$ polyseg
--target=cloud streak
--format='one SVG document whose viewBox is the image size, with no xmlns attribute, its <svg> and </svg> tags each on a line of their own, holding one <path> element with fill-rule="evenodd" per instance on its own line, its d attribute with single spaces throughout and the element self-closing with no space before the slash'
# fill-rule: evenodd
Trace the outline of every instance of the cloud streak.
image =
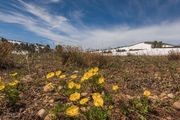
<svg viewBox="0 0 180 120">
<path fill-rule="evenodd" d="M 47 39 L 52 40 L 56 43 L 79 46 L 83 48 L 100 48 L 115 47 L 143 41 L 157 40 L 168 41 L 166 42 L 178 41 L 180 37 L 180 20 L 172 21 L 166 21 L 159 24 L 152 25 L 148 26 L 142 26 L 134 28 L 127 25 L 121 26 L 123 25 L 118 25 L 106 28 L 95 27 L 87 26 L 81 22 L 79 27 L 75 26 L 71 23 L 71 19 L 69 19 L 63 16 L 50 14 L 48 10 L 42 7 L 33 4 L 27 3 L 21 0 L 18 0 L 19 6 L 15 5 L 16 9 L 23 8 L 21 12 L 16 12 L 8 11 L 8 13 L 4 13 L 3 11 L 0 11 L 0 21 L 2 22 L 9 23 L 18 24 L 22 26 L 26 29 L 42 37 Z M 80 13 L 76 12 L 73 14 L 78 17 L 77 19 L 81 18 Z M 50 0 L 53 1 L 59 1 L 57 0 Z"/>
</svg>

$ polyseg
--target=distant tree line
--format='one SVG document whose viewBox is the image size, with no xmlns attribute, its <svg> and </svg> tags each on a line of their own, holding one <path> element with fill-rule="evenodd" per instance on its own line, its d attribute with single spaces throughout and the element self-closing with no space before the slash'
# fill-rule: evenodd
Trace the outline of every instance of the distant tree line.
<svg viewBox="0 0 180 120">
<path fill-rule="evenodd" d="M 153 42 L 152 43 L 152 48 L 162 48 L 163 46 L 163 42 L 161 41 L 155 41 Z"/>
<path fill-rule="evenodd" d="M 50 46 L 48 45 L 35 44 L 25 43 L 21 42 L 20 44 L 16 43 L 12 43 L 10 42 L 8 43 L 12 44 L 13 48 L 13 51 L 17 51 L 18 52 L 23 51 L 27 51 L 29 53 L 36 53 L 34 52 L 43 53 L 50 52 L 51 50 Z M 8 40 L 4 38 L 1 38 L 1 42 L 8 42 Z"/>
</svg>

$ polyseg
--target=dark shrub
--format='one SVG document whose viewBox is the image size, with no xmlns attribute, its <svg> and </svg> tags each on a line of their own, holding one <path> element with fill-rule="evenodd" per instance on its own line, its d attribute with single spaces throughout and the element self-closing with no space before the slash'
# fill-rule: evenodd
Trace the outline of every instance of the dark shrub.
<svg viewBox="0 0 180 120">
<path fill-rule="evenodd" d="M 170 51 L 167 57 L 168 57 L 168 60 L 180 60 L 180 52 L 174 51 Z"/>
<path fill-rule="evenodd" d="M 11 57 L 12 52 L 13 48 L 12 44 L 6 41 L 0 41 L 0 68 L 5 68 L 9 67 L 13 65 L 13 63 L 10 57 Z"/>
<path fill-rule="evenodd" d="M 96 66 L 101 67 L 105 66 L 108 62 L 108 56 L 104 56 L 100 54 L 94 53 L 84 52 L 80 49 L 76 47 L 72 47 L 68 46 L 63 48 L 63 52 L 61 54 L 63 64 L 74 64 L 81 67 L 87 67 Z"/>
</svg>

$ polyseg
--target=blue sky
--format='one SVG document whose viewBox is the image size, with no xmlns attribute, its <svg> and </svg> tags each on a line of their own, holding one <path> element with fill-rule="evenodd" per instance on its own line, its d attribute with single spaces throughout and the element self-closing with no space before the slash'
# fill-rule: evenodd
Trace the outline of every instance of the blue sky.
<svg viewBox="0 0 180 120">
<path fill-rule="evenodd" d="M 79 46 L 83 48 L 105 48 L 121 46 L 132 44 L 139 42 L 146 41 L 159 40 L 170 43 L 175 44 L 180 44 L 180 0 L 1 0 L 0 5 L 0 35 L 7 38 L 19 40 L 28 42 L 54 45 L 59 44 L 72 45 Z"/>
</svg>

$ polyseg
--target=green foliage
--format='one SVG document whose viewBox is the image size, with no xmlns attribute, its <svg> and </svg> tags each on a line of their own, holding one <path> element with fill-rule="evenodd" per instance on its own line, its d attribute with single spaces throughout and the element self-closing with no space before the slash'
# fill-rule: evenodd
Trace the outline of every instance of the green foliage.
<svg viewBox="0 0 180 120">
<path fill-rule="evenodd" d="M 5 91 L 5 93 L 6 97 L 11 105 L 17 104 L 16 103 L 19 99 L 19 92 L 16 87 L 8 86 L 6 86 Z"/>
<path fill-rule="evenodd" d="M 104 99 L 105 103 L 109 104 L 110 105 L 114 104 L 114 102 L 110 93 L 106 92 L 105 91 Z"/>
<path fill-rule="evenodd" d="M 107 111 L 106 111 L 101 108 L 97 107 L 91 107 L 91 109 L 87 112 L 85 114 L 87 120 L 107 120 L 108 119 L 108 115 Z"/>
<path fill-rule="evenodd" d="M 88 81 L 91 86 L 94 92 L 95 91 L 102 93 L 100 92 L 104 91 L 104 85 L 102 84 L 98 84 L 98 81 L 100 77 L 100 75 L 93 75 L 95 76 L 91 76 L 93 77 Z"/>
<path fill-rule="evenodd" d="M 68 105 L 64 104 L 57 104 L 51 111 L 50 109 L 50 113 L 52 113 L 56 115 L 61 112 L 63 112 L 67 109 Z"/>
<path fill-rule="evenodd" d="M 142 97 L 140 98 L 135 98 L 131 100 L 126 103 L 122 101 L 124 103 L 121 103 L 120 108 L 121 113 L 127 116 L 131 115 L 132 114 L 136 114 L 140 115 L 138 116 L 139 118 L 137 119 L 145 120 L 146 118 L 146 114 L 152 112 L 153 110 L 153 105 L 152 107 L 147 97 Z"/>
</svg>

